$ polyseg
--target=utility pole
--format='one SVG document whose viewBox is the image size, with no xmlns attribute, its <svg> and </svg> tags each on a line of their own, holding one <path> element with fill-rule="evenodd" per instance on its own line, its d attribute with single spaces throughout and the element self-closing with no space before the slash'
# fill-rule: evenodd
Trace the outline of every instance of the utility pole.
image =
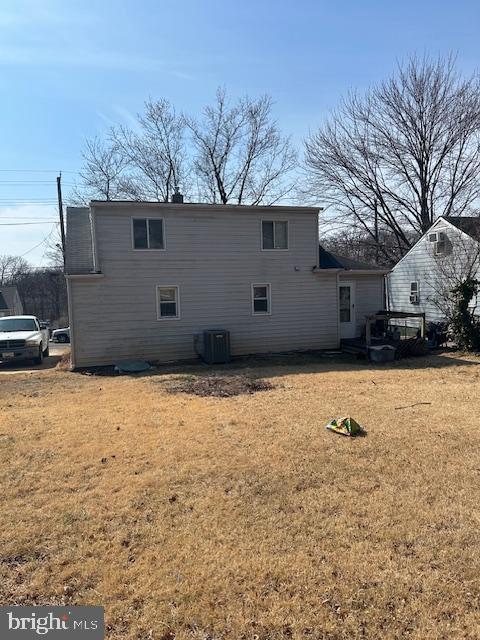
<svg viewBox="0 0 480 640">
<path fill-rule="evenodd" d="M 64 269 L 65 267 L 65 232 L 64 225 L 63 204 L 62 200 L 61 179 L 61 171 L 59 175 L 56 179 L 57 183 L 58 206 L 59 210 L 60 229 L 61 235 L 61 243 L 63 259 Z"/>
</svg>

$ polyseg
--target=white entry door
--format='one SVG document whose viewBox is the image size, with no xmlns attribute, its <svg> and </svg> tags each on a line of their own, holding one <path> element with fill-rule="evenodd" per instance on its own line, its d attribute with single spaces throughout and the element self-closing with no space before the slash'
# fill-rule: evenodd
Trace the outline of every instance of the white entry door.
<svg viewBox="0 0 480 640">
<path fill-rule="evenodd" d="M 355 328 L 355 282 L 340 282 L 338 291 L 339 307 L 339 318 L 340 338 L 354 338 L 356 333 Z"/>
</svg>

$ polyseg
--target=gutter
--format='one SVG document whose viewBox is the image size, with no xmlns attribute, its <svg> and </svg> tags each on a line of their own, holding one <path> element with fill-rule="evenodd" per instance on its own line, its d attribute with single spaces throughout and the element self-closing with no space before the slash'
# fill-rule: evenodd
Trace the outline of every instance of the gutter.
<svg viewBox="0 0 480 640">
<path fill-rule="evenodd" d="M 91 280 L 95 280 L 104 278 L 105 274 L 101 272 L 88 272 L 90 273 L 76 274 L 64 274 L 67 281 L 84 279 Z"/>
<path fill-rule="evenodd" d="M 356 269 L 345 270 L 343 271 L 347 274 L 358 275 L 385 275 L 391 272 L 391 269 L 390 269 L 385 268 L 385 269 L 377 269 L 373 270 L 363 269 L 354 270 Z"/>
<path fill-rule="evenodd" d="M 196 203 L 179 203 L 151 201 L 137 201 L 133 200 L 129 201 L 110 200 L 106 201 L 98 200 L 92 200 L 90 204 L 91 211 L 94 208 L 126 208 L 131 209 L 136 207 L 141 208 L 151 208 L 172 209 L 181 208 L 184 210 L 205 211 L 210 212 L 216 210 L 221 211 L 225 211 L 229 210 L 234 211 L 242 210 L 261 211 L 274 211 L 279 213 L 282 211 L 293 213 L 305 213 L 318 215 L 322 208 L 320 207 L 310 207 L 286 205 L 258 205 L 218 204 Z"/>
<path fill-rule="evenodd" d="M 316 274 L 334 275 L 345 271 L 343 268 L 321 268 L 317 266 L 313 267 L 311 271 Z"/>
</svg>

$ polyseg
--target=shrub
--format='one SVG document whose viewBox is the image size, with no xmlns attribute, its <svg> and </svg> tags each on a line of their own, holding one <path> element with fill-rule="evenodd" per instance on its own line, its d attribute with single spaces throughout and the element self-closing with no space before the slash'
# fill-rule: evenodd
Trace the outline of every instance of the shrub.
<svg viewBox="0 0 480 640">
<path fill-rule="evenodd" d="M 478 280 L 468 277 L 460 284 L 455 287 L 452 291 L 453 303 L 452 316 L 450 322 L 450 326 L 453 337 L 456 343 L 459 348 L 468 351 L 480 351 L 480 321 L 474 314 L 474 309 L 469 306 L 473 298 L 477 296 L 480 284 Z"/>
</svg>

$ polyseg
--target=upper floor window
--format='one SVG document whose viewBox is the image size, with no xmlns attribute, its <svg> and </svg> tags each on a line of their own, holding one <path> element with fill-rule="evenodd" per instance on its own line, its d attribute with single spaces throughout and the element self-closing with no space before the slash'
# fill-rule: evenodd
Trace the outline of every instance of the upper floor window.
<svg viewBox="0 0 480 640">
<path fill-rule="evenodd" d="M 159 249 L 165 249 L 164 236 L 164 221 L 160 218 L 132 218 L 133 234 L 133 248 L 138 250 Z"/>
<path fill-rule="evenodd" d="M 267 250 L 288 250 L 288 221 L 262 221 L 262 249 Z"/>
</svg>

